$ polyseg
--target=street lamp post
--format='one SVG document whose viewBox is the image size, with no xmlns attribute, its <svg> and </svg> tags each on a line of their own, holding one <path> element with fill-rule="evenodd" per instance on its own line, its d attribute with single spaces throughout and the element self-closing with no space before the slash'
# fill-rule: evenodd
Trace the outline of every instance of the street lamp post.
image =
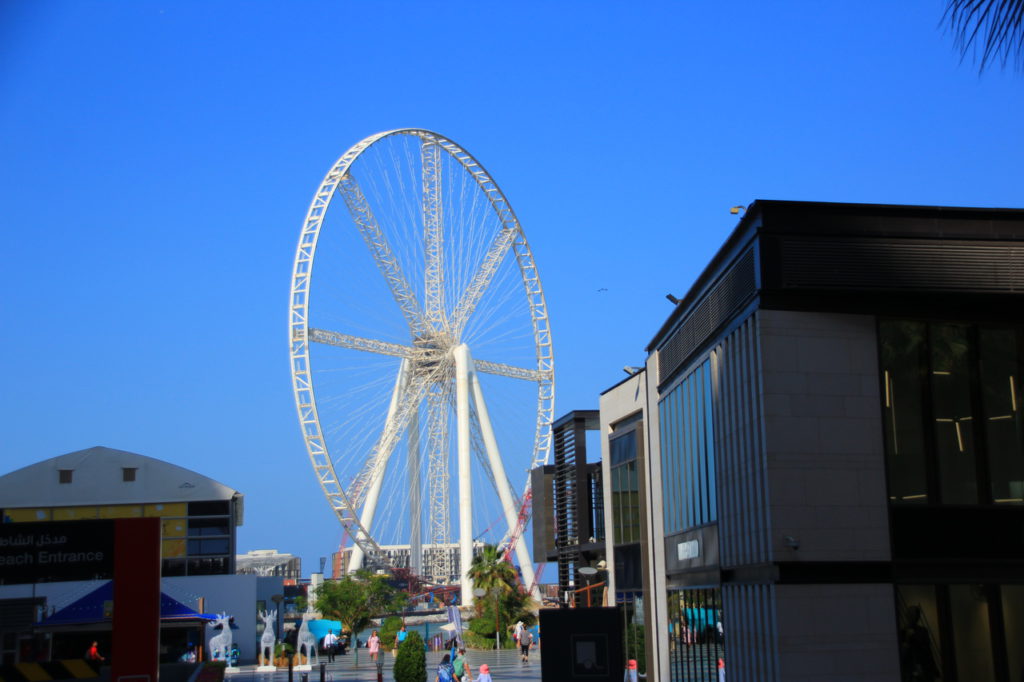
<svg viewBox="0 0 1024 682">
<path fill-rule="evenodd" d="M 586 585 L 587 601 L 587 606 L 591 607 L 591 584 L 594 577 L 598 573 L 597 569 L 590 567 L 581 567 L 578 571 L 583 578 Z"/>
</svg>

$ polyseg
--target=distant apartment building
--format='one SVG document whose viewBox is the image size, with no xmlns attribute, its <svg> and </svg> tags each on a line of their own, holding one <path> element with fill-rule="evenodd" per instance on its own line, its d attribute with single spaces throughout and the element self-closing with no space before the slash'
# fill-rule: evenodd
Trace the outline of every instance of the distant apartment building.
<svg viewBox="0 0 1024 682">
<path fill-rule="evenodd" d="M 420 576 L 425 582 L 441 585 L 458 584 L 461 578 L 461 570 L 458 543 L 449 543 L 444 545 L 426 544 L 422 545 L 423 560 L 421 564 L 425 567 L 438 565 L 442 567 L 441 572 Z M 411 566 L 410 558 L 411 553 L 410 545 L 380 545 L 380 551 L 367 552 L 363 564 L 372 570 L 373 566 L 382 565 L 407 569 Z M 340 552 L 331 554 L 332 576 L 337 579 L 345 574 L 353 548 L 349 547 Z M 473 546 L 474 555 L 483 550 L 484 542 L 474 541 Z"/>
<path fill-rule="evenodd" d="M 302 575 L 301 558 L 290 554 L 280 553 L 275 549 L 269 550 L 253 550 L 241 555 L 236 555 L 236 574 L 251 574 L 263 576 L 276 576 L 288 579 L 300 579 Z"/>
</svg>

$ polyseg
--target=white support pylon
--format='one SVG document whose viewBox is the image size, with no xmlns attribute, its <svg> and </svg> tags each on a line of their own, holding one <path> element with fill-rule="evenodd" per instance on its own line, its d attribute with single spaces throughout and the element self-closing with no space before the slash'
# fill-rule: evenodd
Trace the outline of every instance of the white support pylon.
<svg viewBox="0 0 1024 682">
<path fill-rule="evenodd" d="M 409 428 L 407 432 L 408 442 L 409 485 L 410 527 L 409 535 L 410 541 L 410 569 L 417 576 L 423 576 L 422 527 L 422 480 L 419 423 L 419 410 L 417 409 L 411 416 Z"/>
<path fill-rule="evenodd" d="M 510 538 L 515 534 L 518 524 L 518 512 L 503 464 L 499 448 L 489 416 L 480 382 L 472 359 L 467 348 L 470 384 L 483 439 L 493 477 L 494 484 L 508 525 Z M 539 589 L 535 584 L 532 562 L 524 542 L 516 542 L 515 550 L 522 574 L 523 584 L 534 587 L 531 596 L 539 600 Z"/>
<path fill-rule="evenodd" d="M 466 344 L 460 344 L 453 349 L 455 364 L 457 445 L 459 492 L 459 529 L 461 605 L 472 606 L 474 598 L 472 580 L 467 576 L 472 559 L 473 534 L 472 529 L 472 505 L 470 471 L 471 441 L 469 373 L 471 361 Z"/>
<path fill-rule="evenodd" d="M 391 448 L 386 462 L 374 473 L 360 517 L 360 523 L 368 532 L 372 532 L 372 525 L 383 482 L 388 464 L 395 448 Z M 403 358 L 400 365 L 393 390 L 385 422 L 385 429 L 392 423 L 397 409 L 399 398 L 406 388 L 408 379 L 408 360 Z M 362 567 L 364 552 L 360 544 L 354 543 L 352 549 L 347 573 L 352 573 Z"/>
</svg>

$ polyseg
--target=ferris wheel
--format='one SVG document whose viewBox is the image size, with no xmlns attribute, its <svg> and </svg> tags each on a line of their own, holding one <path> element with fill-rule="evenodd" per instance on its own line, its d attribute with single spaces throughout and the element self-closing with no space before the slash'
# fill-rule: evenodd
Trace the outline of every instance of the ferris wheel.
<svg viewBox="0 0 1024 682">
<path fill-rule="evenodd" d="M 395 547 L 407 547 L 409 568 L 430 581 L 462 583 L 463 604 L 472 603 L 472 586 L 465 575 L 476 545 L 518 540 L 529 494 L 529 470 L 547 462 L 554 400 L 554 367 L 547 306 L 534 260 L 522 229 L 504 194 L 480 163 L 452 141 L 427 130 L 399 129 L 372 135 L 349 149 L 329 170 L 313 198 L 299 238 L 292 277 L 289 319 L 291 373 L 300 426 L 317 480 L 352 544 L 347 567 L 351 571 L 367 562 L 388 563 Z M 526 585 L 533 585 L 532 563 L 524 542 L 516 542 L 515 550 Z"/>
</svg>

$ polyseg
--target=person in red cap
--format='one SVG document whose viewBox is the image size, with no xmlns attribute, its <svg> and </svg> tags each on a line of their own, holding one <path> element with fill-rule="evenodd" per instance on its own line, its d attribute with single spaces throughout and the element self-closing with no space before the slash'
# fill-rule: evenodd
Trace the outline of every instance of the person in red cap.
<svg viewBox="0 0 1024 682">
<path fill-rule="evenodd" d="M 481 664 L 478 669 L 478 675 L 475 682 L 493 682 L 489 671 L 489 666 L 486 664 Z"/>
</svg>

